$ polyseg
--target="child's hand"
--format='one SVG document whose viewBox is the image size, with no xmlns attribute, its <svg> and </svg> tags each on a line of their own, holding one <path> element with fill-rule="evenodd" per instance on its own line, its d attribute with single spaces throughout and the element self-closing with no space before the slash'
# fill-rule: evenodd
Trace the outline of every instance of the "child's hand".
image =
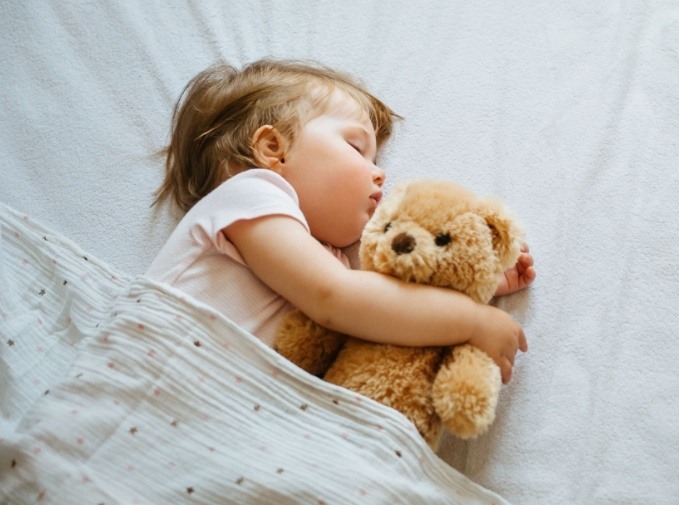
<svg viewBox="0 0 679 505">
<path fill-rule="evenodd" d="M 516 354 L 519 349 L 525 353 L 528 349 L 526 338 L 523 329 L 506 312 L 491 306 L 479 305 L 478 323 L 473 336 L 469 339 L 468 343 L 477 347 L 491 357 L 500 368 L 503 383 L 509 383 L 511 376 Z"/>
<path fill-rule="evenodd" d="M 524 243 L 522 246 L 520 255 L 515 266 L 500 274 L 498 286 L 494 296 L 502 296 L 510 294 L 525 288 L 533 282 L 536 276 L 535 268 L 533 268 L 534 260 L 529 251 L 528 245 Z"/>
</svg>

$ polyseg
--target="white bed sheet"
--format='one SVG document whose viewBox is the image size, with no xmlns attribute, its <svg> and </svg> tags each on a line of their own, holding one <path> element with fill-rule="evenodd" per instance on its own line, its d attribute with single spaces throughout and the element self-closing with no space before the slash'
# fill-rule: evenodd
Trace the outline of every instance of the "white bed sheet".
<svg viewBox="0 0 679 505">
<path fill-rule="evenodd" d="M 611 2 L 604 0 L 489 2 L 327 1 L 131 2 L 66 2 L 32 0 L 0 3 L 0 200 L 40 220 L 116 268 L 134 275 L 144 271 L 176 221 L 148 207 L 161 175 L 161 161 L 150 155 L 165 144 L 172 106 L 189 77 L 220 58 L 239 64 L 264 56 L 311 58 L 361 76 L 371 89 L 405 117 L 382 159 L 391 183 L 424 176 L 454 179 L 481 193 L 500 195 L 525 222 L 539 277 L 532 289 L 499 302 L 525 326 L 531 350 L 518 361 L 512 383 L 503 390 L 497 421 L 489 434 L 471 443 L 449 442 L 440 455 L 468 476 L 514 503 L 675 503 L 679 492 L 679 351 L 676 344 L 679 322 L 679 118 L 679 5 L 673 0 Z"/>
</svg>

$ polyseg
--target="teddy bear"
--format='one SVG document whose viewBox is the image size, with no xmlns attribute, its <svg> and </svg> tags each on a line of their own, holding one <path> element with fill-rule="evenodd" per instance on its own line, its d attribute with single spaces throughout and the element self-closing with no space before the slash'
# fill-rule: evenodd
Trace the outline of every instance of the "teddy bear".
<svg viewBox="0 0 679 505">
<path fill-rule="evenodd" d="M 476 347 L 466 344 L 447 347 L 406 347 L 374 343 L 340 334 L 322 327 L 296 309 L 284 317 L 273 345 L 276 351 L 308 372 L 398 410 L 412 422 L 429 445 L 436 449 L 444 426 L 461 439 L 474 438 L 485 432 L 494 420 L 501 383 L 500 369 L 491 358 Z M 516 221 L 498 201 L 480 198 L 460 185 L 448 181 L 416 180 L 396 189 L 383 200 L 363 231 L 358 254 L 361 268 L 396 277 L 402 280 L 458 290 L 480 303 L 489 303 L 496 290 L 500 274 L 515 264 L 520 253 L 522 231 Z"/>
</svg>

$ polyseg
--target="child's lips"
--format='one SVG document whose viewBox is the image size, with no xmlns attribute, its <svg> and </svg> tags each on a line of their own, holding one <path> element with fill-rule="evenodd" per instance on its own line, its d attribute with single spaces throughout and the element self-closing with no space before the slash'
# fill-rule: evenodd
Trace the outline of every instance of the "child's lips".
<svg viewBox="0 0 679 505">
<path fill-rule="evenodd" d="M 376 206 L 379 204 L 383 196 L 382 191 L 377 191 L 371 195 L 370 198 L 375 201 Z"/>
</svg>

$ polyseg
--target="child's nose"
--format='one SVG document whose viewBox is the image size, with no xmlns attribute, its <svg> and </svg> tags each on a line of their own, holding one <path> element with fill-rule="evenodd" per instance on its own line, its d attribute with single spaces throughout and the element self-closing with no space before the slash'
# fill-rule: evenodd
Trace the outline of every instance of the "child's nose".
<svg viewBox="0 0 679 505">
<path fill-rule="evenodd" d="M 379 167 L 375 166 L 374 165 L 373 174 L 373 180 L 380 188 L 384 183 L 386 178 L 386 174 L 384 170 Z"/>
</svg>

